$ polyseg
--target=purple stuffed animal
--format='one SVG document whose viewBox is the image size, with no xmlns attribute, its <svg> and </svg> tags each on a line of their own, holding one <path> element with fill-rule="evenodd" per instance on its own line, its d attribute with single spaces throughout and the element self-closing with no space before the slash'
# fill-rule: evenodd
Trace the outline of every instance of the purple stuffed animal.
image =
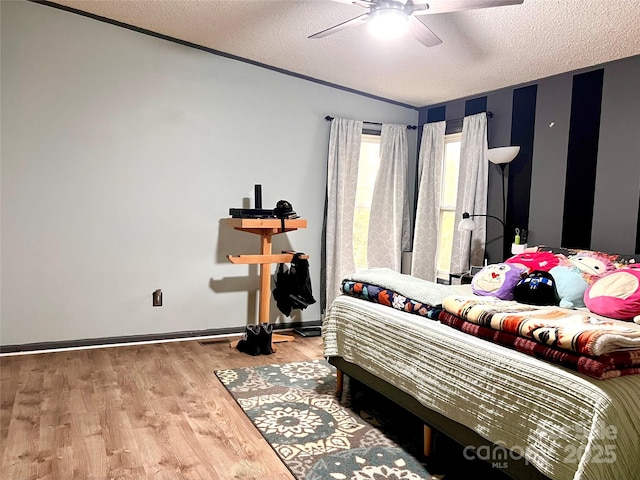
<svg viewBox="0 0 640 480">
<path fill-rule="evenodd" d="M 516 264 L 499 263 L 486 266 L 475 275 L 472 280 L 472 285 L 473 291 L 476 295 L 487 296 L 493 296 L 505 300 L 513 300 L 513 289 L 526 271 L 520 266 Z"/>
</svg>

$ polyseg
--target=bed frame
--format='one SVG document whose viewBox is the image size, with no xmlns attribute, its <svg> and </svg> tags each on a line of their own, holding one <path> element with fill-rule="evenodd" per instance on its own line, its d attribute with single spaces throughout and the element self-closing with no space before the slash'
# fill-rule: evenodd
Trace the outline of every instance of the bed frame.
<svg viewBox="0 0 640 480">
<path fill-rule="evenodd" d="M 344 374 L 375 390 L 422 420 L 425 424 L 424 441 L 424 455 L 428 457 L 431 449 L 431 429 L 437 430 L 461 445 L 478 447 L 482 446 L 493 445 L 470 428 L 451 420 L 441 414 L 430 409 L 421 404 L 413 397 L 387 382 L 377 377 L 355 364 L 349 362 L 340 357 L 330 357 L 329 362 L 337 368 L 337 375 L 336 394 L 341 397 L 344 383 Z M 517 480 L 551 480 L 523 459 L 509 457 L 508 468 L 499 471 Z M 505 448 L 495 444 L 496 449 L 503 449 Z"/>
</svg>

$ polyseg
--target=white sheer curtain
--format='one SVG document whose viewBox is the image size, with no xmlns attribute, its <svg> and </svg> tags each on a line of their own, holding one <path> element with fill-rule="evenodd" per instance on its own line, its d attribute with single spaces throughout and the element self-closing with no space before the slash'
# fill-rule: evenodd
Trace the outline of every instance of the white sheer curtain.
<svg viewBox="0 0 640 480">
<path fill-rule="evenodd" d="M 419 177 L 418 196 L 414 234 L 411 275 L 430 281 L 435 281 L 437 276 L 437 257 L 439 209 L 441 191 L 442 161 L 444 153 L 444 142 L 446 126 L 446 121 L 424 124 L 419 154 L 418 179 Z"/>
<path fill-rule="evenodd" d="M 470 265 L 482 265 L 486 242 L 486 217 L 473 217 L 476 228 L 470 232 L 461 232 L 456 229 L 464 211 L 473 214 L 487 214 L 488 166 L 487 123 L 486 112 L 465 117 L 463 123 L 459 175 L 456 206 L 456 227 L 454 231 L 451 267 L 451 272 L 462 272 L 468 270 Z"/>
<path fill-rule="evenodd" d="M 328 158 L 327 189 L 327 209 L 325 250 L 326 272 L 325 306 L 328 308 L 335 297 L 339 295 L 342 277 L 355 270 L 353 250 L 353 224 L 361 140 L 363 121 L 334 118 L 331 123 Z"/>
<path fill-rule="evenodd" d="M 406 125 L 389 125 L 384 124 L 381 129 L 380 148 L 380 161 L 374 188 L 369 224 L 367 251 L 367 267 L 386 267 L 400 272 L 401 266 L 402 252 L 408 250 L 410 241 L 409 233 L 408 199 L 406 189 L 408 162 L 408 145 L 406 129 Z"/>
</svg>

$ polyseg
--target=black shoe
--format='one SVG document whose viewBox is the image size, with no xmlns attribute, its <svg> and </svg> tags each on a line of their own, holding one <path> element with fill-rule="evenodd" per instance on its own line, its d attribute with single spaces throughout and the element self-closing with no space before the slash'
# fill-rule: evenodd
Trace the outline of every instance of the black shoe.
<svg viewBox="0 0 640 480">
<path fill-rule="evenodd" d="M 274 353 L 272 346 L 272 337 L 273 325 L 268 323 L 264 323 L 260 325 L 260 334 L 259 338 L 260 352 L 262 354 L 268 355 Z"/>
<path fill-rule="evenodd" d="M 241 340 L 238 343 L 236 348 L 240 351 L 254 356 L 261 354 L 261 348 L 260 344 L 261 340 L 261 335 L 262 331 L 259 325 L 248 325 L 246 328 Z"/>
</svg>

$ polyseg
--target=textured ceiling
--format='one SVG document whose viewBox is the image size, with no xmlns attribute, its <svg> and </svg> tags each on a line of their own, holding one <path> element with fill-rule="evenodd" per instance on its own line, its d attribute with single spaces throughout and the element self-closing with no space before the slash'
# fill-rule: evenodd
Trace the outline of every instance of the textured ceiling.
<svg viewBox="0 0 640 480">
<path fill-rule="evenodd" d="M 524 0 L 524 4 L 451 13 L 424 15 L 419 18 L 443 40 L 442 44 L 427 49 L 410 36 L 386 42 L 371 36 L 365 24 L 350 28 L 320 39 L 307 39 L 309 35 L 366 12 L 363 8 L 345 3 L 328 0 L 55 0 L 56 3 L 261 63 L 380 97 L 415 106 L 431 105 L 453 99 L 466 97 L 570 71 L 640 54 L 640 0 Z M 432 5 L 448 0 L 432 0 Z"/>
</svg>

